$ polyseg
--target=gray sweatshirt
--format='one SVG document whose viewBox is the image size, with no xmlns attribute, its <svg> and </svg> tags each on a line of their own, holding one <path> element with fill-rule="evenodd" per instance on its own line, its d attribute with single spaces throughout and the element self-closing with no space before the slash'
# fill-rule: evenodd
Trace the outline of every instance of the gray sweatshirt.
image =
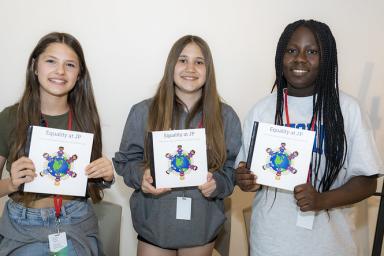
<svg viewBox="0 0 384 256">
<path fill-rule="evenodd" d="M 222 103 L 222 113 L 227 151 L 227 158 L 223 167 L 213 173 L 217 188 L 207 200 L 196 187 L 191 188 L 175 189 L 158 197 L 141 192 L 141 184 L 143 176 L 144 142 L 146 132 L 148 112 L 152 99 L 147 99 L 133 106 L 130 111 L 124 130 L 119 151 L 115 155 L 113 162 L 117 173 L 123 177 L 126 184 L 135 189 L 130 199 L 130 204 L 132 220 L 136 232 L 147 241 L 164 248 L 183 248 L 204 245 L 214 240 L 225 220 L 223 203 L 223 199 L 232 193 L 234 186 L 234 164 L 241 145 L 241 126 L 238 116 L 230 106 Z M 176 199 L 183 196 L 192 198 L 191 220 L 176 220 Z M 202 113 L 198 113 L 191 122 L 191 127 L 197 127 Z M 180 118 L 180 124 L 183 125 L 188 113 L 183 112 Z"/>
</svg>

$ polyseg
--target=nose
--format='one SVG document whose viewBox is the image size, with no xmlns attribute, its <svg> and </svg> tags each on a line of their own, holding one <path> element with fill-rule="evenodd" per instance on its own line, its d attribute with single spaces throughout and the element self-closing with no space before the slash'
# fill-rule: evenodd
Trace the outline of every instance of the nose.
<svg viewBox="0 0 384 256">
<path fill-rule="evenodd" d="M 298 62 L 305 62 L 303 63 L 307 62 L 307 58 L 306 53 L 305 51 L 300 51 L 297 55 L 295 61 Z"/>
<path fill-rule="evenodd" d="M 193 62 L 188 62 L 186 66 L 186 71 L 193 72 L 195 71 L 195 63 Z"/>
<path fill-rule="evenodd" d="M 56 73 L 61 75 L 65 73 L 65 64 L 61 63 L 59 63 L 56 68 Z"/>
</svg>

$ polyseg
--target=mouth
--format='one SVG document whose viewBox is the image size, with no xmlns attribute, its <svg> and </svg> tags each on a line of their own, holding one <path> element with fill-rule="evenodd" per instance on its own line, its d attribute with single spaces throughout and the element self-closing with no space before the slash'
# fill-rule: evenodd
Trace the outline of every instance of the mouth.
<svg viewBox="0 0 384 256">
<path fill-rule="evenodd" d="M 182 79 L 191 81 L 196 80 L 199 78 L 195 76 L 181 76 Z"/>
<path fill-rule="evenodd" d="M 308 73 L 310 71 L 306 69 L 292 69 L 291 71 L 296 75 L 300 76 Z"/>
<path fill-rule="evenodd" d="M 67 81 L 63 79 L 55 78 L 49 78 L 48 81 L 52 83 L 60 85 L 64 85 Z"/>
</svg>

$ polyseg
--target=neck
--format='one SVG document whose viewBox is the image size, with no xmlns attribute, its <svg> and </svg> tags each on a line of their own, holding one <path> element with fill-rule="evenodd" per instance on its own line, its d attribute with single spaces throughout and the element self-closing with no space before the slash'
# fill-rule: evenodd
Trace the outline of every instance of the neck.
<svg viewBox="0 0 384 256">
<path fill-rule="evenodd" d="M 195 105 L 200 99 L 202 95 L 202 91 L 200 89 L 198 92 L 194 93 L 184 93 L 177 90 L 176 91 L 175 93 L 179 99 L 184 103 L 187 109 L 185 109 L 189 112 Z"/>
<path fill-rule="evenodd" d="M 43 114 L 52 116 L 61 115 L 67 113 L 69 110 L 69 106 L 67 102 L 67 96 L 63 97 L 55 97 L 49 96 L 51 97 L 41 95 L 41 111 Z"/>
<path fill-rule="evenodd" d="M 307 87 L 305 88 L 296 88 L 293 86 L 289 84 L 288 84 L 287 88 L 288 90 L 288 94 L 289 96 L 302 97 L 312 96 L 314 93 L 314 86 Z"/>
</svg>

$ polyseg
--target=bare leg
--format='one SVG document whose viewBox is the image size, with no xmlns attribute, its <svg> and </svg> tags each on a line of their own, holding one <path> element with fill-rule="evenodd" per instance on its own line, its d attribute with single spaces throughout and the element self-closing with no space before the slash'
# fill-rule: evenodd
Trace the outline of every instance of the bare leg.
<svg viewBox="0 0 384 256">
<path fill-rule="evenodd" d="M 176 256 L 176 251 L 172 250 L 163 249 L 159 247 L 146 243 L 142 241 L 138 241 L 137 250 L 137 256 Z"/>
<path fill-rule="evenodd" d="M 195 255 L 204 256 L 210 256 L 212 255 L 215 242 L 211 242 L 211 243 L 201 246 L 194 247 L 188 248 L 183 248 L 179 249 L 177 255 L 180 256 L 197 256 Z"/>
</svg>

